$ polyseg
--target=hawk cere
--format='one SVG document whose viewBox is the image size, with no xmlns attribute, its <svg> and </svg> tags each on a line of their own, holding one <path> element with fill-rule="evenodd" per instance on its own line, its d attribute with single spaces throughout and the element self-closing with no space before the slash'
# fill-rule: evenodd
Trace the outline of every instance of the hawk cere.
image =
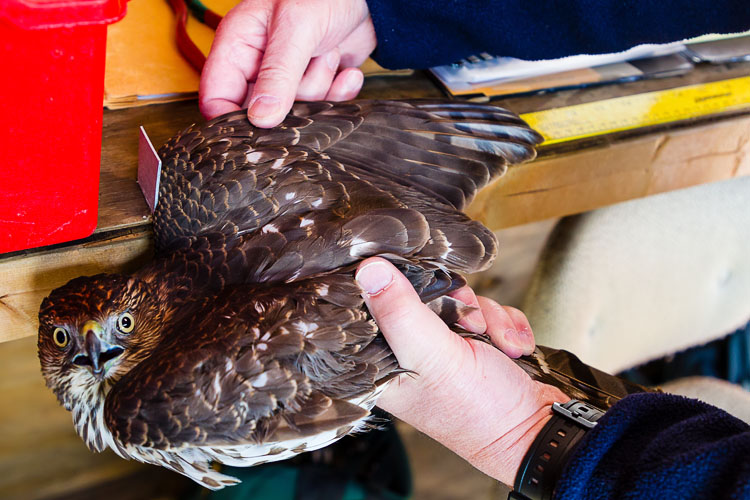
<svg viewBox="0 0 750 500">
<path fill-rule="evenodd" d="M 77 278 L 51 293 L 41 305 L 38 346 L 43 376 L 65 408 L 72 412 L 76 430 L 91 450 L 111 448 L 121 456 L 167 467 L 215 490 L 238 481 L 209 467 L 210 462 L 249 467 L 322 447 L 366 426 L 369 412 L 388 382 L 410 367 L 400 368 L 364 305 L 353 274 L 358 262 L 375 254 L 389 259 L 406 275 L 422 297 L 448 324 L 454 324 L 465 309 L 446 294 L 466 284 L 460 274 L 486 270 L 496 254 L 496 240 L 490 231 L 461 212 L 477 191 L 510 165 L 532 159 L 541 137 L 512 112 L 490 105 L 428 101 L 357 101 L 346 103 L 298 103 L 282 124 L 269 130 L 251 127 L 244 111 L 233 112 L 176 135 L 159 150 L 163 163 L 159 201 L 154 216 L 155 256 L 151 263 L 131 276 L 109 274 Z M 571 383 L 548 366 L 540 349 L 533 356 L 518 361 L 534 377 Z"/>
</svg>

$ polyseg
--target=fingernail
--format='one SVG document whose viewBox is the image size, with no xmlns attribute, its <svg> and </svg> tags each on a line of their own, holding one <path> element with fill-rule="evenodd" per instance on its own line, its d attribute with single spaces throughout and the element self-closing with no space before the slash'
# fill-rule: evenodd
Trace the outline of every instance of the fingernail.
<svg viewBox="0 0 750 500">
<path fill-rule="evenodd" d="M 525 353 L 528 351 L 528 344 L 521 337 L 518 331 L 514 329 L 510 328 L 505 330 L 504 337 L 506 342 L 512 346 L 517 348 Z"/>
<path fill-rule="evenodd" d="M 327 54 L 326 58 L 326 62 L 330 69 L 334 71 L 338 68 L 340 60 L 339 52 L 332 51 Z"/>
<path fill-rule="evenodd" d="M 471 330 L 476 333 L 483 333 L 486 331 L 487 327 L 486 321 L 481 311 L 473 311 L 464 317 L 464 320 L 472 327 Z"/>
<path fill-rule="evenodd" d="M 358 90 L 362 86 L 363 82 L 363 74 L 359 71 L 352 71 L 346 78 L 344 85 L 347 92 Z"/>
<path fill-rule="evenodd" d="M 279 110 L 280 102 L 277 97 L 269 95 L 263 95 L 256 98 L 252 103 L 249 111 L 249 115 L 256 118 L 262 118 L 274 115 Z"/>
<path fill-rule="evenodd" d="M 357 272 L 355 278 L 359 285 L 368 295 L 373 296 L 380 293 L 394 280 L 390 269 L 383 262 L 375 262 L 366 265 Z"/>
<path fill-rule="evenodd" d="M 524 345 L 523 351 L 525 355 L 529 355 L 533 352 L 535 348 L 535 344 L 533 336 L 530 330 L 526 329 L 518 331 L 518 335 L 521 341 Z"/>
</svg>

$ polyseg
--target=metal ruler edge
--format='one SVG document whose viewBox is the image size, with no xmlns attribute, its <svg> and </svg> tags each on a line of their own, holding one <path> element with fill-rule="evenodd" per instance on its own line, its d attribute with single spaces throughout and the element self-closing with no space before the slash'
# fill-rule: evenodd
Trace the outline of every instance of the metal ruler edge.
<svg viewBox="0 0 750 500">
<path fill-rule="evenodd" d="M 544 137 L 544 145 L 564 142 L 616 132 L 689 119 L 723 112 L 750 109 L 750 76 L 735 78 L 619 97 L 522 114 L 521 118 Z"/>
</svg>

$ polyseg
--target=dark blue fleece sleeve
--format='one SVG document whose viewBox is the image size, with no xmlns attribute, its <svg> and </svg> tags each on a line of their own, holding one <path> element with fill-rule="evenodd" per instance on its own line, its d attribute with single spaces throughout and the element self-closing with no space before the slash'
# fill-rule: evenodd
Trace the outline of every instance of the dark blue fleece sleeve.
<svg viewBox="0 0 750 500">
<path fill-rule="evenodd" d="M 659 499 L 750 499 L 750 429 L 746 423 L 715 407 L 684 397 L 666 394 L 636 394 L 625 398 L 613 406 L 599 421 L 598 425 L 584 438 L 564 470 L 555 493 L 556 499 Z"/>
<path fill-rule="evenodd" d="M 750 29 L 750 5 L 747 0 L 555 0 L 529 1 L 525 0 L 367 0 L 379 44 L 373 56 L 378 63 L 388 68 L 423 68 L 455 62 L 467 56 L 484 52 L 530 60 L 556 58 L 574 54 L 618 52 L 642 43 L 666 43 L 708 33 L 733 33 Z"/>
</svg>

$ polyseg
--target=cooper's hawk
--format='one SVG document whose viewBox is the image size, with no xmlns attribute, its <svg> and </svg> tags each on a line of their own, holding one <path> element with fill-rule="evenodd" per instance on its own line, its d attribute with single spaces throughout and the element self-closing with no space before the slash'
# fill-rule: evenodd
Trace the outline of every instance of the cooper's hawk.
<svg viewBox="0 0 750 500">
<path fill-rule="evenodd" d="M 510 165 L 534 158 L 539 136 L 513 113 L 491 105 L 418 101 L 365 101 L 345 103 L 300 103 L 279 127 L 268 130 L 252 128 L 242 110 L 181 132 L 160 149 L 163 167 L 159 202 L 154 215 L 155 255 L 152 262 L 132 276 L 104 275 L 78 278 L 49 294 L 40 310 L 39 355 L 45 380 L 73 416 L 77 432 L 93 451 L 110 447 L 121 456 L 168 467 L 214 490 L 237 481 L 210 468 L 209 461 L 246 466 L 287 458 L 301 452 L 320 448 L 365 425 L 369 412 L 387 383 L 402 371 L 363 304 L 353 271 L 360 260 L 377 254 L 390 260 L 407 276 L 423 298 L 449 324 L 455 324 L 464 308 L 447 294 L 465 284 L 460 274 L 487 269 L 497 252 L 493 233 L 460 212 L 477 191 Z M 540 352 L 519 362 L 537 379 L 571 381 L 553 373 Z"/>
</svg>

